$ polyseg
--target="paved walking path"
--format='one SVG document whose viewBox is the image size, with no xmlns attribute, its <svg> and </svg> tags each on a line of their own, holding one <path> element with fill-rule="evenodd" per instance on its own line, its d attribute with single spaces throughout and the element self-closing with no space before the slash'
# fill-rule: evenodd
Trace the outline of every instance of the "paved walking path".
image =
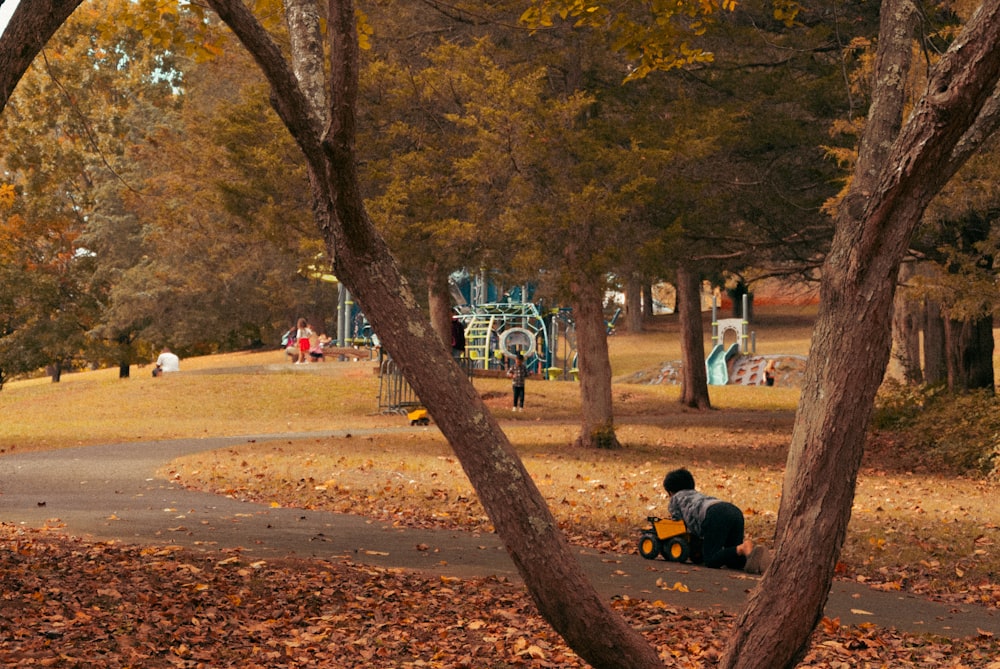
<svg viewBox="0 0 1000 669">
<path fill-rule="evenodd" d="M 344 432 L 178 440 L 107 445 L 0 456 L 0 522 L 38 526 L 61 523 L 66 534 L 136 543 L 170 543 L 202 550 L 243 547 L 247 555 L 259 559 L 290 555 L 334 560 L 346 558 L 359 562 L 465 577 L 495 575 L 520 578 L 496 536 L 459 531 L 401 529 L 358 516 L 310 510 L 275 508 L 189 490 L 157 476 L 156 471 L 175 457 L 255 441 L 326 436 Z M 598 591 L 606 596 L 658 599 L 676 607 L 737 611 L 759 578 L 738 572 L 714 570 L 580 548 L 579 557 Z M 983 631 L 1000 637 L 1000 613 L 983 607 L 935 603 L 903 593 L 878 592 L 852 582 L 835 581 L 825 614 L 846 624 L 872 623 L 905 631 L 955 637 L 975 636 Z"/>
</svg>

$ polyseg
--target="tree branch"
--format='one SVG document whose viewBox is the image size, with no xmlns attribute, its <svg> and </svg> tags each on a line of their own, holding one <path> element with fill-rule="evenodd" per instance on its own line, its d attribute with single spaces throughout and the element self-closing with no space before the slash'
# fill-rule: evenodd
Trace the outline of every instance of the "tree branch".
<svg viewBox="0 0 1000 669">
<path fill-rule="evenodd" d="M 271 87 L 271 103 L 312 166 L 319 173 L 323 172 L 323 160 L 320 140 L 321 130 L 314 121 L 309 102 L 299 85 L 293 70 L 270 35 L 241 0 L 207 0 L 209 5 L 232 30 L 257 63 Z"/>
<path fill-rule="evenodd" d="M 37 55 L 52 36 L 80 4 L 83 0 L 34 0 L 21 2 L 15 10 L 0 40 L 0 113 L 4 109 L 17 84 Z"/>
</svg>

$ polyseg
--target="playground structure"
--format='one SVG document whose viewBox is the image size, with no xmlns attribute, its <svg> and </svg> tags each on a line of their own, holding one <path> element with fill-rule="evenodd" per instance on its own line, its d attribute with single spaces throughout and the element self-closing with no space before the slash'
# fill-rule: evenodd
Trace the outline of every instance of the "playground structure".
<svg viewBox="0 0 1000 669">
<path fill-rule="evenodd" d="M 465 357 L 473 371 L 506 370 L 518 355 L 523 355 L 529 372 L 550 380 L 562 379 L 573 380 L 578 378 L 575 329 L 570 309 L 544 308 L 531 300 L 532 287 L 527 285 L 516 286 L 505 293 L 482 272 L 475 276 L 460 271 L 451 276 L 452 293 L 457 305 L 456 316 L 465 329 Z"/>
<path fill-rule="evenodd" d="M 706 361 L 706 366 L 709 385 L 727 385 L 730 380 L 730 367 L 738 356 L 749 354 L 751 336 L 749 332 L 748 307 L 748 296 L 743 294 L 742 318 L 718 319 L 718 304 L 714 295 L 712 301 L 712 337 L 713 347 Z M 726 349 L 725 343 L 728 332 L 733 332 L 737 340 Z"/>
<path fill-rule="evenodd" d="M 523 355 L 528 371 L 548 380 L 578 380 L 575 328 L 570 309 L 561 308 L 544 309 L 530 300 L 530 286 L 517 286 L 504 293 L 482 273 L 476 276 L 456 272 L 451 278 L 452 294 L 458 304 L 456 316 L 465 328 L 466 343 L 465 356 L 461 362 L 471 377 L 477 373 L 504 372 L 519 354 Z M 749 298 L 743 294 L 742 317 L 719 319 L 717 298 L 712 298 L 712 349 L 706 360 L 708 385 L 763 385 L 767 357 L 755 355 L 755 336 L 749 329 Z M 369 359 L 374 358 L 379 345 L 378 338 L 344 286 L 338 283 L 337 336 L 329 354 L 343 360 L 360 358 L 363 350 Z M 380 409 L 403 410 L 419 405 L 391 365 L 381 371 Z M 621 309 L 617 309 L 606 323 L 608 336 L 613 335 Z M 336 281 L 332 275 L 323 275 L 319 280 Z"/>
<path fill-rule="evenodd" d="M 561 309 L 551 309 L 543 312 L 532 302 L 509 301 L 472 305 L 457 316 L 465 329 L 466 345 L 465 354 L 474 370 L 504 370 L 512 364 L 517 355 L 523 355 L 529 372 L 542 375 L 547 379 L 576 378 L 575 330 L 569 312 Z"/>
<path fill-rule="evenodd" d="M 725 385 L 729 384 L 750 385 L 762 385 L 765 379 L 764 371 L 768 358 L 756 355 L 756 341 L 753 333 L 749 331 L 749 304 L 748 295 L 743 294 L 741 318 L 717 319 L 718 307 L 715 296 L 712 301 L 712 350 L 706 360 L 708 385 Z M 735 334 L 735 341 L 726 347 L 726 336 L 730 333 Z"/>
</svg>

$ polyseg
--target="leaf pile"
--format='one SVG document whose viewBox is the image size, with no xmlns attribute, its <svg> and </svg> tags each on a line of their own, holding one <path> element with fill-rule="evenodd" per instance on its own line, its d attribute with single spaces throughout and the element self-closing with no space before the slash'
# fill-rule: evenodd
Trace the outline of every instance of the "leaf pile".
<svg viewBox="0 0 1000 669">
<path fill-rule="evenodd" d="M 171 546 L 146 547 L 82 541 L 47 529 L 33 530 L 0 524 L 0 587 L 0 665 L 7 667 L 242 667 L 247 669 L 293 667 L 437 667 L 442 668 L 585 667 L 540 618 L 529 598 L 518 588 L 500 579 L 454 579 L 340 562 L 294 559 L 257 562 L 238 551 L 197 553 Z M 825 620 L 802 667 L 927 667 L 999 669 L 1000 643 L 988 636 L 957 642 L 903 635 L 873 627 L 850 628 Z M 668 667 L 714 667 L 734 618 L 723 614 L 679 611 L 661 603 L 624 599 L 613 605 L 655 646 Z"/>
</svg>

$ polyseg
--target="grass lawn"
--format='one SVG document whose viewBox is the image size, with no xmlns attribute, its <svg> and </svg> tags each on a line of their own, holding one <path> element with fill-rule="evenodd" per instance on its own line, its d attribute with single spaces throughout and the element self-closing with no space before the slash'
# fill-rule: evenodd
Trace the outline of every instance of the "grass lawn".
<svg viewBox="0 0 1000 669">
<path fill-rule="evenodd" d="M 667 501 L 661 482 L 665 471 L 681 465 L 691 468 L 701 489 L 742 506 L 752 537 L 769 544 L 780 498 L 783 469 L 799 394 L 797 387 L 711 387 L 713 412 L 689 411 L 677 404 L 677 386 L 615 383 L 614 392 L 618 436 L 626 447 L 617 452 L 584 451 L 571 447 L 578 428 L 578 385 L 529 379 L 525 412 L 509 413 L 509 381 L 477 378 L 474 384 L 496 414 L 573 542 L 633 553 L 636 532 L 648 515 L 664 515 Z M 406 418 L 377 413 L 378 380 L 371 362 L 329 362 L 298 369 L 284 363 L 281 350 L 182 360 L 182 373 L 153 380 L 147 368 L 133 368 L 133 378 L 120 380 L 115 369 L 69 374 L 58 385 L 43 379 L 10 382 L 0 393 L 0 409 L 7 418 L 0 427 L 0 453 L 115 441 L 408 426 Z M 193 487 L 279 504 L 355 512 L 414 525 L 483 528 L 490 526 L 449 447 L 433 427 L 347 439 L 296 439 L 246 445 L 176 461 L 163 473 Z M 875 448 L 867 456 L 838 573 L 886 589 L 898 589 L 1000 607 L 1000 587 L 993 585 L 1000 570 L 1000 508 L 995 503 L 997 484 L 930 471 L 904 451 Z M 675 321 L 663 317 L 645 334 L 618 333 L 609 341 L 616 380 L 680 357 Z M 759 309 L 752 324 L 759 354 L 802 355 L 807 351 L 812 309 Z"/>
</svg>

